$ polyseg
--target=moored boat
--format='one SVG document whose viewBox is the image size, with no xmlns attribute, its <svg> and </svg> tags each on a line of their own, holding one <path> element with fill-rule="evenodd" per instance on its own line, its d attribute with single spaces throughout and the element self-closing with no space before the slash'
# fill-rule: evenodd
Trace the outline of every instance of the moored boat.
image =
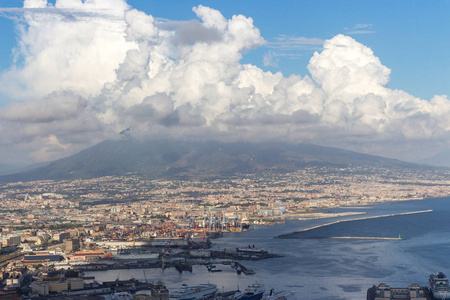
<svg viewBox="0 0 450 300">
<path fill-rule="evenodd" d="M 251 246 L 249 245 L 248 247 L 244 247 L 236 248 L 237 253 L 238 252 L 253 253 L 257 253 L 262 254 L 267 253 L 267 251 L 263 249 L 257 248 L 255 246 Z"/>
<path fill-rule="evenodd" d="M 196 286 L 190 286 L 184 285 L 177 291 L 170 293 L 170 298 L 181 300 L 197 300 L 208 299 L 213 298 L 218 290 L 216 285 L 212 284 L 200 284 Z"/>
<path fill-rule="evenodd" d="M 284 290 L 276 291 L 273 289 L 271 289 L 268 295 L 263 296 L 262 300 L 296 300 L 295 293 L 296 292 Z"/>
<path fill-rule="evenodd" d="M 449 281 L 445 274 L 442 272 L 437 272 L 435 273 L 430 275 L 429 280 L 430 287 L 433 299 L 440 300 L 450 300 L 450 290 Z"/>
<path fill-rule="evenodd" d="M 253 284 L 248 286 L 245 290 L 242 296 L 237 299 L 239 300 L 258 300 L 262 298 L 265 291 L 265 287 L 263 284 L 255 283 Z"/>
</svg>

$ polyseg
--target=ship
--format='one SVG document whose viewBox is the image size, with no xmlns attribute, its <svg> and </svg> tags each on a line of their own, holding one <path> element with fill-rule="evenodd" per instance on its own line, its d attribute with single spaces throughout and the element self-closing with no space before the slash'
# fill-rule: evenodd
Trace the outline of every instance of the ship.
<svg viewBox="0 0 450 300">
<path fill-rule="evenodd" d="M 259 248 L 256 248 L 254 245 L 252 246 L 249 245 L 248 247 L 244 247 L 236 248 L 237 253 L 238 252 L 253 253 L 263 254 L 267 253 L 267 251 Z"/>
<path fill-rule="evenodd" d="M 296 300 L 295 293 L 296 292 L 284 290 L 276 291 L 273 289 L 271 289 L 269 295 L 263 296 L 262 300 Z"/>
<path fill-rule="evenodd" d="M 445 274 L 441 272 L 437 272 L 435 273 L 430 275 L 429 280 L 430 287 L 433 299 L 440 300 L 450 300 L 450 290 L 449 281 Z"/>
<path fill-rule="evenodd" d="M 195 300 L 212 299 L 218 290 L 216 285 L 212 284 L 200 284 L 196 286 L 188 286 L 183 284 L 181 288 L 177 291 L 170 293 L 170 298 L 181 300 Z"/>
<path fill-rule="evenodd" d="M 244 230 L 248 230 L 250 228 L 250 224 L 242 223 L 241 225 L 241 229 Z"/>
<path fill-rule="evenodd" d="M 265 287 L 263 284 L 255 283 L 253 284 L 248 286 L 245 290 L 241 297 L 238 297 L 237 300 L 258 300 L 262 298 L 265 291 Z"/>
</svg>

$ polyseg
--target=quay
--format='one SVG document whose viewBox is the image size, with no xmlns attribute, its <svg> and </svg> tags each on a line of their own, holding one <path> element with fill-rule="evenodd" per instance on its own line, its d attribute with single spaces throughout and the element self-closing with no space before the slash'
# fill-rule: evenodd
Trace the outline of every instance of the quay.
<svg viewBox="0 0 450 300">
<path fill-rule="evenodd" d="M 242 264 L 235 262 L 241 260 L 251 260 L 255 261 L 264 259 L 281 257 L 280 255 L 269 253 L 265 251 L 251 253 L 224 249 L 222 250 L 203 250 L 201 254 L 205 256 L 199 258 L 198 253 L 191 255 L 189 253 L 185 252 L 174 255 L 169 258 L 162 256 L 158 259 L 145 261 L 140 260 L 116 261 L 105 261 L 86 264 L 72 265 L 72 269 L 79 271 L 102 271 L 124 269 L 165 268 L 176 268 L 180 273 L 184 271 L 192 272 L 192 266 L 197 265 L 206 265 L 215 264 L 232 265 L 238 274 L 243 273 L 247 275 L 252 275 L 256 273 L 252 270 L 247 269 Z M 219 271 L 211 271 L 215 273 Z"/>
<path fill-rule="evenodd" d="M 233 262 L 231 265 L 232 267 L 236 269 L 237 273 L 240 274 L 240 272 L 244 273 L 246 275 L 254 275 L 255 273 L 255 271 L 248 269 L 244 266 L 238 262 Z"/>
<path fill-rule="evenodd" d="M 225 259 L 240 260 L 260 260 L 265 259 L 282 257 L 282 256 L 275 254 L 264 252 L 266 253 L 248 253 L 244 252 L 232 251 L 225 249 L 221 251 L 211 251 L 211 258 Z"/>
<path fill-rule="evenodd" d="M 192 272 L 192 264 L 187 262 L 187 261 L 177 261 L 173 263 L 174 267 L 181 273 L 181 272 L 186 271 Z"/>
<path fill-rule="evenodd" d="M 197 265 L 210 265 L 211 262 L 192 260 L 181 261 L 177 260 L 178 261 L 169 261 L 164 263 L 163 265 L 161 261 L 151 263 L 133 262 L 127 263 L 101 264 L 97 263 L 73 266 L 74 270 L 82 272 L 89 271 L 103 271 L 125 269 L 133 269 L 156 268 L 173 268 L 177 269 L 180 273 L 184 271 L 192 272 L 193 269 L 192 266 Z M 256 273 L 252 270 L 248 269 L 243 265 L 238 262 L 224 261 L 218 261 L 213 264 L 231 265 L 239 273 L 241 272 L 247 275 L 252 275 Z"/>
</svg>

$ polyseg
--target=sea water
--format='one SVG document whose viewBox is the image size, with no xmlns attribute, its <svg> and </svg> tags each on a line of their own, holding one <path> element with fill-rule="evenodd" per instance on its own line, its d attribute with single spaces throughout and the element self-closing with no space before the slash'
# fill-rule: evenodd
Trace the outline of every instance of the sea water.
<svg viewBox="0 0 450 300">
<path fill-rule="evenodd" d="M 123 280 L 133 278 L 152 281 L 162 280 L 170 290 L 175 290 L 183 284 L 193 285 L 203 283 L 216 283 L 220 291 L 225 291 L 238 289 L 243 290 L 246 286 L 255 282 L 264 283 L 266 288 L 285 289 L 296 292 L 297 299 L 366 299 L 367 289 L 382 282 L 394 287 L 405 287 L 413 283 L 425 286 L 429 275 L 437 270 L 450 274 L 450 198 L 441 198 L 413 201 L 385 203 L 369 207 L 332 209 L 328 212 L 364 212 L 364 215 L 310 220 L 291 220 L 283 224 L 257 227 L 253 230 L 241 233 L 229 233 L 225 237 L 213 240 L 213 249 L 233 249 L 244 246 L 252 245 L 283 256 L 283 257 L 258 261 L 240 261 L 244 266 L 255 271 L 255 275 L 238 274 L 229 265 L 216 265 L 222 272 L 210 273 L 204 266 L 198 265 L 194 266 L 193 271 L 180 273 L 173 268 L 163 270 L 159 269 L 114 270 L 98 272 L 86 272 L 86 275 L 93 276 L 99 281 Z M 278 235 L 291 233 L 310 227 L 335 221 L 425 210 L 433 210 L 432 212 L 343 222 L 305 232 L 292 234 L 292 237 L 300 236 L 304 237 L 333 236 L 397 237 L 401 235 L 404 240 L 313 239 L 277 239 Z"/>
</svg>

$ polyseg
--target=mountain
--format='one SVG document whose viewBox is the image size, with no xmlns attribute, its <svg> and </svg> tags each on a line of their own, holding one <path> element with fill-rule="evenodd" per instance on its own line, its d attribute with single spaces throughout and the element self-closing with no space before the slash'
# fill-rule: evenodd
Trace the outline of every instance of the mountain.
<svg viewBox="0 0 450 300">
<path fill-rule="evenodd" d="M 30 171 L 0 177 L 0 181 L 24 181 L 54 179 L 68 179 L 91 178 L 111 175 L 140 174 L 151 179 L 162 178 L 188 178 L 207 179 L 239 173 L 253 173 L 263 171 L 290 172 L 309 166 L 332 166 L 337 167 L 358 166 L 372 166 L 392 168 L 422 168 L 423 166 L 392 159 L 369 155 L 338 149 L 306 144 L 293 145 L 277 143 L 230 143 L 208 142 L 196 143 L 192 142 L 160 140 L 154 141 L 143 141 L 128 138 L 119 140 L 107 140 L 71 156 L 50 163 Z"/>
<path fill-rule="evenodd" d="M 0 164 L 0 175 L 8 174 L 12 172 L 12 171 L 16 169 L 16 167 L 6 164 Z"/>
<path fill-rule="evenodd" d="M 23 166 L 24 165 L 16 165 L 0 164 L 0 175 L 5 175 L 10 174 L 21 173 L 36 169 L 37 168 L 41 166 L 47 165 L 49 163 L 35 163 L 35 164 Z"/>
<path fill-rule="evenodd" d="M 434 166 L 446 167 L 450 167 L 450 149 L 449 151 L 445 151 L 437 154 L 431 157 L 420 161 L 420 163 L 426 164 Z"/>
</svg>

